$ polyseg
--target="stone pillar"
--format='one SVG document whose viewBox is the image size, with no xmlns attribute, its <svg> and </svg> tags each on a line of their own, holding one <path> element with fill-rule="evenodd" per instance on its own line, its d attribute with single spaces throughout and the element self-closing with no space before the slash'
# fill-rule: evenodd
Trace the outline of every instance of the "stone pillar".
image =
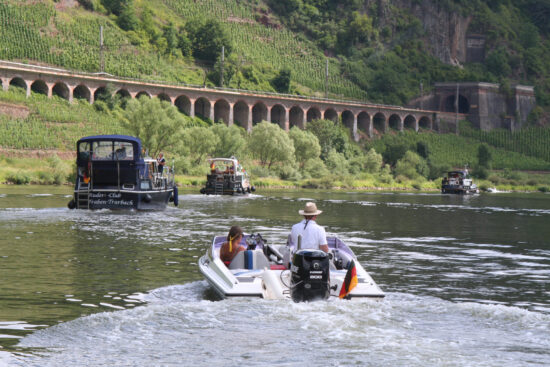
<svg viewBox="0 0 550 367">
<path fill-rule="evenodd" d="M 89 87 L 91 88 L 89 88 L 90 92 L 90 104 L 93 104 L 95 101 L 95 91 L 98 89 L 96 88 Z"/>
<path fill-rule="evenodd" d="M 267 111 L 266 118 L 266 119 L 268 122 L 272 122 L 271 119 L 271 108 L 270 108 L 266 106 Z"/>
<path fill-rule="evenodd" d="M 249 133 L 252 129 L 253 125 L 253 112 L 251 107 L 247 105 L 248 109 L 248 117 L 247 126 L 247 130 Z"/>
<path fill-rule="evenodd" d="M 398 116 L 400 117 L 399 127 L 399 131 L 402 132 L 404 131 L 404 118 L 402 116 Z"/>
<path fill-rule="evenodd" d="M 31 96 L 31 95 L 32 89 L 31 91 L 32 79 L 31 81 L 25 80 L 26 86 L 26 96 L 27 98 Z"/>
<path fill-rule="evenodd" d="M 370 138 L 372 138 L 374 134 L 373 133 L 373 115 L 369 113 L 368 115 L 369 117 L 368 129 L 367 133 Z"/>
<path fill-rule="evenodd" d="M 232 126 L 234 123 L 234 103 L 229 103 L 229 116 L 227 126 Z"/>
<path fill-rule="evenodd" d="M 286 107 L 284 107 L 285 109 L 285 116 L 284 125 L 284 129 L 287 133 L 289 130 L 289 113 L 290 109 Z"/>
<path fill-rule="evenodd" d="M 209 118 L 212 121 L 214 121 L 215 117 L 215 110 L 214 112 L 215 107 L 213 102 L 209 100 L 208 102 L 210 103 Z"/>
<path fill-rule="evenodd" d="M 190 103 L 189 116 L 193 118 L 194 116 L 195 118 L 195 101 L 197 100 L 189 98 Z"/>
<path fill-rule="evenodd" d="M 74 98 L 74 90 L 76 87 L 76 85 L 67 85 L 67 86 L 69 90 L 69 95 L 68 99 L 69 103 L 72 103 Z"/>
<path fill-rule="evenodd" d="M 357 132 L 357 114 L 353 113 L 353 118 L 354 118 L 352 130 L 352 135 L 354 139 L 356 142 L 359 141 L 359 136 Z"/>
<path fill-rule="evenodd" d="M 53 90 L 54 84 L 52 83 L 46 83 L 48 89 L 47 96 L 49 98 L 51 98 L 53 94 Z"/>
<path fill-rule="evenodd" d="M 5 78 L 1 78 L 2 83 L 3 91 L 8 91 L 9 85 L 9 79 Z"/>
</svg>

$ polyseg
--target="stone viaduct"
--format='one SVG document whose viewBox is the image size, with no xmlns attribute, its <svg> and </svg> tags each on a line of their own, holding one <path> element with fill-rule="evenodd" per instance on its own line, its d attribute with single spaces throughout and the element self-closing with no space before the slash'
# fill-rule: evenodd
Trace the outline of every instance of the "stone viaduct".
<svg viewBox="0 0 550 367">
<path fill-rule="evenodd" d="M 138 98 L 142 96 L 157 97 L 177 107 L 179 111 L 189 116 L 197 116 L 230 125 L 236 124 L 250 131 L 255 124 L 264 120 L 277 124 L 287 132 L 293 125 L 304 129 L 309 121 L 322 118 L 334 121 L 340 120 L 350 131 L 355 139 L 385 133 L 391 130 L 400 131 L 407 129 L 417 131 L 421 128 L 427 130 L 438 130 L 441 112 L 396 106 L 288 95 L 217 88 L 207 88 L 199 86 L 151 82 L 125 79 L 102 73 L 83 73 L 47 67 L 0 61 L 0 75 L 3 91 L 13 87 L 23 88 L 28 96 L 33 92 L 51 96 L 56 95 L 71 102 L 77 99 L 83 99 L 91 103 L 108 90 L 123 97 Z"/>
</svg>

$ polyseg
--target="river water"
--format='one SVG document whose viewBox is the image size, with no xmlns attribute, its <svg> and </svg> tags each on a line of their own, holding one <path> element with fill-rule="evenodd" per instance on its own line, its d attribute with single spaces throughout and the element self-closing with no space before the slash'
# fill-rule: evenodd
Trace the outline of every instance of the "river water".
<svg viewBox="0 0 550 367">
<path fill-rule="evenodd" d="M 467 197 L 435 194 L 374 193 L 307 191 L 271 191 L 245 197 L 206 197 L 194 193 L 198 190 L 180 192 L 180 207 L 153 213 L 67 210 L 70 188 L 40 187 L 2 187 L 0 195 L 0 365 L 15 366 L 429 366 L 550 366 L 550 194 L 485 194 Z M 335 299 L 304 304 L 256 299 L 218 300 L 198 271 L 197 260 L 205 252 L 214 234 L 226 234 L 231 225 L 239 224 L 248 232 L 260 232 L 270 243 L 284 242 L 292 224 L 300 220 L 297 211 L 312 199 L 324 212 L 317 220 L 331 234 L 338 235 L 351 246 L 363 266 L 387 294 L 384 300 L 343 301 Z"/>
</svg>

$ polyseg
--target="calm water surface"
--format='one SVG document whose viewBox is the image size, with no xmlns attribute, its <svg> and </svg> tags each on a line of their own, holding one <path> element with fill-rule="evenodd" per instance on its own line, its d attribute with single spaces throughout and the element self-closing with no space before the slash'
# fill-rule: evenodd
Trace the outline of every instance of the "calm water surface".
<svg viewBox="0 0 550 367">
<path fill-rule="evenodd" d="M 180 207 L 156 213 L 97 211 L 71 211 L 65 207 L 70 197 L 70 188 L 34 187 L 2 187 L 0 195 L 0 366 L 296 366 L 550 366 L 550 194 L 489 194 L 467 197 L 432 194 L 411 194 L 304 191 L 273 191 L 242 198 L 202 196 L 190 191 L 180 192 Z M 300 220 L 297 212 L 309 200 L 315 200 L 324 213 L 317 220 L 328 232 L 344 239 L 388 296 L 382 301 L 347 301 L 333 300 L 303 304 L 255 299 L 217 300 L 198 271 L 197 261 L 215 234 L 225 234 L 231 225 L 239 224 L 248 232 L 260 232 L 270 243 L 284 242 L 292 224 Z"/>
</svg>

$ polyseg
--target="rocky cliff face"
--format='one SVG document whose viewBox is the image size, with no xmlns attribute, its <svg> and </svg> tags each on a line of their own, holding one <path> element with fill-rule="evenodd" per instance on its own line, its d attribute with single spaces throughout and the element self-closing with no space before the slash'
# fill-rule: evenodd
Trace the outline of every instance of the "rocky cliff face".
<svg viewBox="0 0 550 367">
<path fill-rule="evenodd" d="M 466 37 L 468 28 L 472 19 L 470 16 L 462 16 L 456 13 L 450 12 L 443 7 L 432 0 L 367 0 L 367 5 L 376 5 L 381 27 L 394 24 L 396 15 L 395 8 L 406 9 L 421 21 L 425 32 L 425 41 L 435 57 L 439 58 L 444 63 L 455 65 L 460 65 L 466 61 L 467 53 L 467 42 Z"/>
</svg>

